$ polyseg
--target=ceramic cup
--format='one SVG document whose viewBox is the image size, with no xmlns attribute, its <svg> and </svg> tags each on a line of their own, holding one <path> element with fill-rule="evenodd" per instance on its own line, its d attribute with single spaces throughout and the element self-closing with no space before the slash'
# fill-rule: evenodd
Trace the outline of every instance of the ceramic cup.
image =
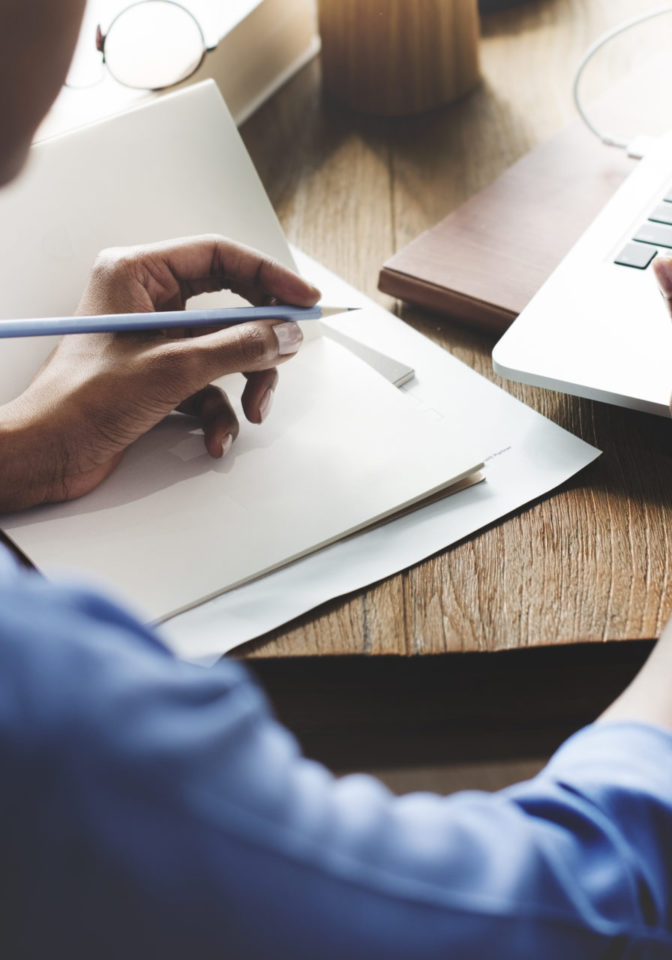
<svg viewBox="0 0 672 960">
<path fill-rule="evenodd" d="M 323 85 L 328 95 L 362 112 L 390 116 L 423 112 L 453 101 L 470 90 L 479 80 L 479 31 L 478 0 L 318 0 L 319 23 L 322 42 Z"/>
</svg>

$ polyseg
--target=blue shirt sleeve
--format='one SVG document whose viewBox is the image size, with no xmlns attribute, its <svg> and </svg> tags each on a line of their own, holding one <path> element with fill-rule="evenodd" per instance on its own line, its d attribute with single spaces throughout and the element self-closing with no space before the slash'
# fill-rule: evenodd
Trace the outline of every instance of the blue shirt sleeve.
<svg viewBox="0 0 672 960">
<path fill-rule="evenodd" d="M 594 724 L 568 741 L 537 778 L 493 795 L 471 792 L 447 798 L 423 793 L 396 798 L 370 776 L 333 777 L 323 767 L 302 757 L 292 736 L 273 719 L 263 696 L 240 665 L 228 660 L 209 671 L 174 660 L 151 632 L 109 600 L 87 589 L 53 584 L 15 569 L 0 555 L 0 741 L 4 914 L 0 935 L 6 957 L 127 958 L 281 960 L 464 960 L 580 960 L 672 957 L 672 736 L 663 730 L 636 724 Z"/>
</svg>

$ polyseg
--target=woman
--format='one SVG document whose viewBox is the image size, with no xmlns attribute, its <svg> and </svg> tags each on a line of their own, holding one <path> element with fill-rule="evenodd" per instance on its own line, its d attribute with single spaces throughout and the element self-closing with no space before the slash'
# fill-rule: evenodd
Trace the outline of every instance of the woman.
<svg viewBox="0 0 672 960">
<path fill-rule="evenodd" d="M 421 960 L 425 958 L 668 958 L 672 956 L 672 873 L 672 631 L 668 630 L 640 675 L 599 721 L 567 742 L 537 778 L 497 794 L 393 797 L 371 777 L 332 778 L 323 768 L 302 758 L 292 737 L 271 717 L 262 695 L 239 664 L 225 661 L 209 672 L 175 661 L 151 632 L 101 595 L 74 586 L 51 584 L 18 569 L 7 552 L 0 552 L 0 750 L 4 912 L 0 938 L 3 957 L 197 957 Z M 3 511 L 86 494 L 115 467 L 128 444 L 176 407 L 201 417 L 207 449 L 214 457 L 225 455 L 239 429 L 227 400 L 209 381 L 229 371 L 243 371 L 248 379 L 242 406 L 253 423 L 267 415 L 277 379 L 275 366 L 297 352 L 300 335 L 295 325 L 257 323 L 191 338 L 99 335 L 66 338 L 23 396 L 0 409 L 0 504 Z M 80 305 L 84 313 L 174 309 L 196 292 L 230 286 L 256 304 L 272 298 L 309 305 L 319 293 L 288 271 L 222 238 L 198 238 L 165 245 L 102 254 Z M 84 0 L 0 0 L 1 180 L 6 183 L 20 170 L 34 130 L 63 80 L 77 33 Z"/>
</svg>

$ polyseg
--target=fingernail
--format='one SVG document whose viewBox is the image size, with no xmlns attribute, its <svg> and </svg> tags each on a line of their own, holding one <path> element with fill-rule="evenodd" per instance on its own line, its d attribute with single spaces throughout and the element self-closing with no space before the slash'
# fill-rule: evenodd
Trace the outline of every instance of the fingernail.
<svg viewBox="0 0 672 960">
<path fill-rule="evenodd" d="M 221 450 L 222 448 L 222 456 L 226 456 L 232 446 L 233 442 L 233 435 L 229 433 L 225 435 L 222 441 Z"/>
<path fill-rule="evenodd" d="M 274 325 L 273 328 L 278 344 L 280 355 L 287 355 L 297 352 L 301 344 L 303 337 L 301 330 L 297 322 L 291 321 L 286 322 Z"/>
<path fill-rule="evenodd" d="M 262 422 L 265 420 L 272 406 L 274 397 L 274 392 L 272 388 L 269 388 L 264 395 L 261 401 L 259 409 L 260 411 L 260 417 Z"/>
<path fill-rule="evenodd" d="M 661 291 L 664 297 L 668 299 L 672 299 L 672 258 L 657 256 L 653 262 L 653 269 Z"/>
</svg>

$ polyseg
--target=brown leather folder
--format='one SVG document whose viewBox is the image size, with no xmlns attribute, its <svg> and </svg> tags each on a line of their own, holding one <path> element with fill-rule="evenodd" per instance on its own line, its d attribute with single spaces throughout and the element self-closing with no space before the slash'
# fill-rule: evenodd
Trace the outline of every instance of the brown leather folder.
<svg viewBox="0 0 672 960">
<path fill-rule="evenodd" d="M 636 164 L 621 150 L 604 146 L 576 120 L 553 138 L 532 150 L 491 184 L 395 254 L 384 265 L 379 276 L 379 290 L 405 301 L 493 331 L 503 331 L 516 317 Z"/>
</svg>

